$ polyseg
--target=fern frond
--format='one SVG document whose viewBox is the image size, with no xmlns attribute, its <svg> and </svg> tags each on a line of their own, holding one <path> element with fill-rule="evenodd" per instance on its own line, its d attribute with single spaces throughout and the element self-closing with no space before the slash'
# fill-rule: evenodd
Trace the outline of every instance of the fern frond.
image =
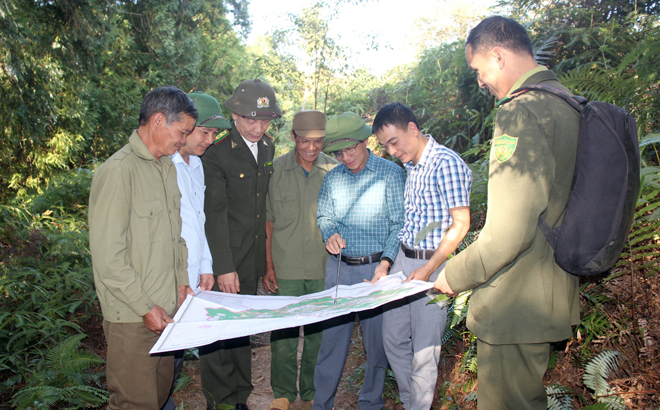
<svg viewBox="0 0 660 410">
<path fill-rule="evenodd" d="M 49 409 L 53 407 L 62 397 L 60 389 L 52 386 L 35 386 L 37 387 L 24 388 L 14 395 L 12 399 L 12 405 L 18 410 L 29 408 L 40 408 Z"/>
<path fill-rule="evenodd" d="M 573 410 L 573 399 L 569 390 L 569 389 L 564 386 L 560 385 L 550 385 L 546 387 L 547 403 L 547 410 Z"/>
<path fill-rule="evenodd" d="M 583 379 L 585 386 L 594 391 L 596 396 L 603 396 L 608 394 L 609 385 L 606 380 L 618 367 L 618 358 L 621 354 L 617 351 L 611 350 L 605 350 L 591 360 L 585 367 L 585 372 Z"/>
<path fill-rule="evenodd" d="M 78 385 L 76 386 L 69 387 L 62 389 L 63 400 L 76 407 L 96 407 L 107 402 L 109 398 L 108 393 L 104 390 L 90 386 Z"/>
</svg>

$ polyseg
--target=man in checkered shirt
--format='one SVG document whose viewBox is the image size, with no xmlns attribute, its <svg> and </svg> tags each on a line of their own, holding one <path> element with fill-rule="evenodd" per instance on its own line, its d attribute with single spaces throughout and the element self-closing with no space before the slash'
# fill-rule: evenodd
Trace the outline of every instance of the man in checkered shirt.
<svg viewBox="0 0 660 410">
<path fill-rule="evenodd" d="M 429 135 L 421 134 L 417 119 L 410 108 L 400 103 L 391 103 L 381 108 L 373 121 L 373 130 L 382 146 L 405 165 L 408 175 L 405 187 L 405 223 L 398 236 L 402 243 L 391 271 L 395 273 L 401 271 L 411 280 L 434 281 L 448 258 L 456 249 L 468 231 L 470 222 L 469 200 L 472 177 L 471 171 L 457 153 L 439 144 Z M 383 341 L 388 360 L 397 380 L 401 400 L 406 410 L 427 410 L 432 406 L 437 378 L 442 336 L 447 318 L 447 307 L 442 303 L 427 304 L 434 296 L 422 293 L 390 305 L 383 313 Z"/>
<path fill-rule="evenodd" d="M 340 263 L 339 285 L 352 285 L 366 281 L 374 282 L 386 275 L 393 262 L 400 244 L 397 235 L 403 225 L 403 193 L 405 178 L 402 168 L 391 161 L 375 156 L 366 146 L 366 141 L 372 134 L 372 130 L 357 114 L 348 112 L 333 116 L 327 121 L 324 150 L 333 154 L 342 163 L 326 174 L 319 195 L 317 214 L 318 225 L 327 249 L 332 255 L 326 265 L 325 289 L 334 288 L 337 283 L 338 264 Z M 323 322 L 323 335 L 314 376 L 315 395 L 313 405 L 313 410 L 329 410 L 333 408 L 336 391 L 339 384 L 349 348 L 356 313 Z M 364 380 L 358 403 L 358 410 L 381 410 L 384 404 L 383 392 L 387 363 L 382 340 L 382 310 L 377 308 L 358 313 L 367 357 Z"/>
</svg>

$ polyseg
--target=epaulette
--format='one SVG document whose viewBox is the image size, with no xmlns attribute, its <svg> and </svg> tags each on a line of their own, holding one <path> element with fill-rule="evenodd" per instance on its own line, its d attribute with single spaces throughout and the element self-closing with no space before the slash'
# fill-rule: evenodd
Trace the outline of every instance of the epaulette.
<svg viewBox="0 0 660 410">
<path fill-rule="evenodd" d="M 521 89 L 519 91 L 508 95 L 495 103 L 495 107 L 498 107 L 503 104 L 511 100 L 528 91 L 528 89 Z"/>
<path fill-rule="evenodd" d="M 265 136 L 271 140 L 272 141 L 274 140 L 273 137 L 269 136 L 268 134 L 264 133 L 264 137 Z"/>
<path fill-rule="evenodd" d="M 221 131 L 216 137 L 216 139 L 213 143 L 213 145 L 215 145 L 219 143 L 228 137 L 230 133 L 229 131 L 225 129 L 226 130 Z"/>
</svg>

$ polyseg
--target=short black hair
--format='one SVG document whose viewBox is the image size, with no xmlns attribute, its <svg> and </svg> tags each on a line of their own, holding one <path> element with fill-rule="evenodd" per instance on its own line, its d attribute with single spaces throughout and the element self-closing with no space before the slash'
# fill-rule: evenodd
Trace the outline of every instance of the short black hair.
<svg viewBox="0 0 660 410">
<path fill-rule="evenodd" d="M 519 54 L 526 54 L 533 57 L 532 43 L 526 30 L 521 24 L 512 19 L 499 16 L 491 16 L 483 20 L 469 32 L 466 42 L 466 47 L 470 44 L 474 53 L 482 54 L 495 47 L 501 47 Z"/>
<path fill-rule="evenodd" d="M 157 113 L 165 114 L 166 122 L 170 126 L 173 122 L 182 120 L 182 115 L 188 115 L 197 121 L 198 113 L 194 103 L 190 97 L 184 92 L 178 88 L 173 86 L 162 86 L 149 91 L 143 98 L 141 102 L 139 120 L 139 125 L 143 125 L 147 124 L 150 118 Z"/>
<path fill-rule="evenodd" d="M 419 123 L 411 108 L 401 103 L 396 102 L 387 104 L 380 109 L 373 121 L 372 128 L 374 134 L 378 132 L 387 126 L 394 125 L 395 127 L 406 131 L 410 122 L 414 123 L 419 130 L 420 128 Z"/>
</svg>

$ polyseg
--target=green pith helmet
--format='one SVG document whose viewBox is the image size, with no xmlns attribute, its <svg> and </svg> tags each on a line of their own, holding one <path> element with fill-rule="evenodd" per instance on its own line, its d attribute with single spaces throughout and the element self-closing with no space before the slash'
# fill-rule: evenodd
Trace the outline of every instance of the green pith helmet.
<svg viewBox="0 0 660 410">
<path fill-rule="evenodd" d="M 240 83 L 230 98 L 225 101 L 224 105 L 231 111 L 240 116 L 252 119 L 267 120 L 271 120 L 279 118 L 283 115 L 280 108 L 277 104 L 275 93 L 273 89 L 269 84 L 258 79 L 246 80 Z"/>
<path fill-rule="evenodd" d="M 198 117 L 195 126 L 224 129 L 231 129 L 231 124 L 222 114 L 222 108 L 218 101 L 213 97 L 200 91 L 187 94 L 193 101 L 198 111 Z"/>
<path fill-rule="evenodd" d="M 362 118 L 357 114 L 350 112 L 346 112 L 335 115 L 326 122 L 326 135 L 323 150 L 328 153 L 347 148 L 367 139 L 373 134 L 371 126 L 366 125 Z"/>
</svg>

